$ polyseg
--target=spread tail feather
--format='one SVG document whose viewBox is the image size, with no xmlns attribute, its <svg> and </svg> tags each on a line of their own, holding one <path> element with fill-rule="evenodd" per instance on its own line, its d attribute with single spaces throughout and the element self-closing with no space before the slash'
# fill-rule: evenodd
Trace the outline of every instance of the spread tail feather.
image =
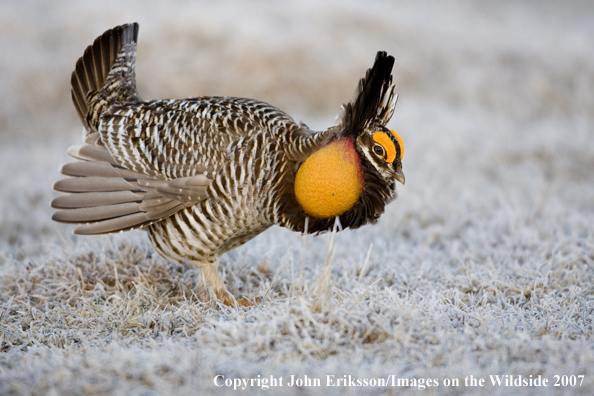
<svg viewBox="0 0 594 396">
<path fill-rule="evenodd" d="M 88 131 L 96 130 L 101 109 L 108 101 L 113 102 L 114 98 L 121 96 L 120 102 L 138 99 L 135 81 L 135 67 L 136 45 L 139 27 L 138 23 L 131 23 L 108 30 L 94 41 L 92 45 L 88 46 L 83 55 L 77 62 L 71 78 L 71 94 L 74 105 L 81 120 Z M 91 98 L 92 94 L 102 91 L 98 98 Z"/>
</svg>

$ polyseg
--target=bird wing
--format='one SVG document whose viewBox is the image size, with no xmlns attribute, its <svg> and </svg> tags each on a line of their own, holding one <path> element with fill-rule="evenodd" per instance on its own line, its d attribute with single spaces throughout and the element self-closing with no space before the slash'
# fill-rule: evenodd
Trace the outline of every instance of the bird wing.
<svg viewBox="0 0 594 396">
<path fill-rule="evenodd" d="M 52 201 L 51 206 L 59 210 L 53 214 L 52 219 L 60 222 L 81 224 L 73 231 L 77 234 L 89 235 L 102 234 L 124 231 L 145 226 L 174 214 L 180 210 L 194 205 L 206 199 L 206 190 L 212 179 L 203 174 L 169 180 L 159 175 L 149 175 L 121 167 L 102 143 L 98 133 L 88 135 L 84 145 L 71 147 L 68 151 L 69 155 L 79 160 L 64 165 L 61 169 L 61 173 L 72 177 L 55 182 L 54 189 L 69 194 L 58 197 Z"/>
<path fill-rule="evenodd" d="M 193 176 L 213 170 L 223 160 L 225 155 L 222 149 L 229 141 L 229 136 L 222 135 L 216 141 L 212 137 L 217 126 L 202 117 L 198 117 L 186 108 L 180 107 L 180 101 L 153 101 L 119 106 L 112 106 L 103 115 L 98 129 L 102 142 L 117 164 L 127 169 L 146 175 L 171 179 Z"/>
</svg>

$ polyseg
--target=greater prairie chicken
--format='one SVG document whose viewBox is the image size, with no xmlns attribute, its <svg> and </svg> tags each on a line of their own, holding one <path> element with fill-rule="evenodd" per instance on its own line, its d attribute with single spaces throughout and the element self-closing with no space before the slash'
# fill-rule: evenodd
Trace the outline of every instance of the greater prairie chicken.
<svg viewBox="0 0 594 396">
<path fill-rule="evenodd" d="M 51 217 L 58 222 L 80 224 L 73 233 L 85 235 L 114 233 L 140 228 L 146 229 L 153 246 L 164 258 L 197 266 L 201 272 L 204 292 L 229 304 L 235 302 L 217 272 L 218 257 L 223 253 L 243 244 L 274 224 L 299 232 L 320 233 L 331 229 L 337 216 L 343 228 L 356 228 L 378 220 L 387 204 L 395 198 L 395 180 L 405 183 L 402 168 L 403 144 L 398 134 L 385 127 L 393 114 L 396 98 L 391 74 L 394 58 L 378 51 L 373 67 L 359 83 L 354 99 L 344 106 L 340 122 L 326 131 L 314 132 L 275 107 L 256 100 L 231 97 L 197 97 L 180 100 L 141 100 L 135 87 L 135 60 L 138 23 L 115 27 L 97 38 L 77 62 L 71 81 L 73 102 L 86 130 L 84 144 L 69 148 L 68 153 L 79 161 L 63 165 L 60 172 L 73 177 L 58 181 L 53 189 L 71 194 L 56 197 L 50 205 L 59 210 Z"/>
</svg>

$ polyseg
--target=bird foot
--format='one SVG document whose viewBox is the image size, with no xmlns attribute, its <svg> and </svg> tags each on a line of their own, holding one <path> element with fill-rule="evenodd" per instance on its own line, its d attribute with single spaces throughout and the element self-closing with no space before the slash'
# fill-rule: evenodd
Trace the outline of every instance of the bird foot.
<svg viewBox="0 0 594 396">
<path fill-rule="evenodd" d="M 241 307 L 247 307 L 252 306 L 259 302 L 261 299 L 258 297 L 251 299 L 234 299 L 231 295 L 227 294 L 220 295 L 219 293 L 216 293 L 217 298 L 223 303 L 228 306 L 235 306 L 236 304 Z"/>
</svg>

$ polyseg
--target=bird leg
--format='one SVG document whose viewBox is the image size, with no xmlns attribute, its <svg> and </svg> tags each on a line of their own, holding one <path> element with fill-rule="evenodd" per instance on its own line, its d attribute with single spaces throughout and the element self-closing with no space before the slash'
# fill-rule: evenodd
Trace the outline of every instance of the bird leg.
<svg viewBox="0 0 594 396">
<path fill-rule="evenodd" d="M 255 299 L 251 300 L 247 299 L 236 300 L 226 288 L 216 268 L 216 262 L 214 263 L 200 263 L 199 267 L 201 272 L 202 278 L 203 288 L 210 299 L 217 299 L 226 305 L 231 306 L 250 306 L 255 304 L 259 299 Z"/>
</svg>

